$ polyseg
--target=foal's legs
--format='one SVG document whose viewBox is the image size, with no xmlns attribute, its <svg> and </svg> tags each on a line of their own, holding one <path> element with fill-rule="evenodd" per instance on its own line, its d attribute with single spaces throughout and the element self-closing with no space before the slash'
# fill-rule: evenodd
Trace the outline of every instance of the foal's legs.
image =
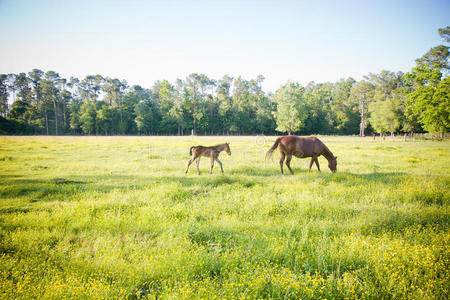
<svg viewBox="0 0 450 300">
<path fill-rule="evenodd" d="M 218 158 L 217 156 L 215 159 L 219 164 L 221 169 L 222 175 L 224 173 L 223 170 L 222 163 L 221 162 Z"/>
<path fill-rule="evenodd" d="M 214 165 L 214 156 L 211 156 L 211 163 L 210 170 L 210 174 L 212 174 L 212 172 Z"/>
<path fill-rule="evenodd" d="M 199 176 L 200 174 L 199 166 L 200 160 L 200 156 L 199 156 L 196 161 L 197 172 Z"/>
<path fill-rule="evenodd" d="M 286 164 L 288 168 L 292 175 L 294 175 L 294 174 L 290 166 L 290 163 L 292 158 L 292 154 L 288 154 L 286 158 Z"/>
<path fill-rule="evenodd" d="M 284 152 L 281 152 L 281 156 L 280 161 L 279 160 L 280 166 L 281 174 L 284 174 L 283 169 L 283 165 L 285 157 L 285 156 Z"/>
<path fill-rule="evenodd" d="M 187 170 L 186 168 L 185 174 L 187 174 L 190 166 L 193 161 L 195 160 L 195 156 L 194 156 L 188 161 Z"/>
</svg>

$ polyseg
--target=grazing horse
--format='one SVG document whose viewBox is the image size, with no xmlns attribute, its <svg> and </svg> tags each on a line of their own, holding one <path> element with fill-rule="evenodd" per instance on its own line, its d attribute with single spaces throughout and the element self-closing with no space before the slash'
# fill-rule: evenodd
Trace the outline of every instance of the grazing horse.
<svg viewBox="0 0 450 300">
<path fill-rule="evenodd" d="M 185 173 L 187 173 L 192 162 L 196 161 L 198 175 L 200 175 L 199 165 L 201 156 L 209 157 L 211 158 L 210 175 L 214 166 L 214 161 L 218 162 L 221 168 L 223 174 L 223 169 L 222 164 L 218 157 L 221 152 L 225 150 L 228 155 L 231 155 L 231 151 L 228 143 L 218 145 L 209 147 L 201 146 L 191 146 L 189 153 L 193 157 L 189 161 Z"/>
<path fill-rule="evenodd" d="M 318 157 L 322 154 L 328 161 L 328 166 L 333 173 L 337 171 L 337 159 L 324 143 L 315 137 L 299 137 L 290 135 L 277 138 L 273 146 L 268 151 L 266 154 L 266 158 L 271 157 L 274 150 L 278 147 L 281 154 L 280 165 L 281 173 L 284 174 L 283 169 L 283 163 L 286 156 L 286 165 L 291 173 L 294 174 L 290 166 L 290 163 L 293 155 L 298 158 L 302 158 L 311 157 L 311 161 L 309 165 L 309 171 L 311 171 L 312 164 L 315 163 L 320 172 Z"/>
</svg>

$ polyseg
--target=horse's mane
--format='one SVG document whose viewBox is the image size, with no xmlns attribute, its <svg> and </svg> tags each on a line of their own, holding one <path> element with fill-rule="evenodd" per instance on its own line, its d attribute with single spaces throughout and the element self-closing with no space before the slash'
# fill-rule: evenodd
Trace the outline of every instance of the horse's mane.
<svg viewBox="0 0 450 300">
<path fill-rule="evenodd" d="M 221 143 L 223 144 L 218 144 L 214 146 L 211 147 L 215 149 L 220 148 L 226 146 L 227 143 Z"/>
<path fill-rule="evenodd" d="M 323 156 L 327 158 L 328 160 L 333 159 L 334 159 L 334 155 L 333 154 L 325 144 L 323 144 L 324 149 L 323 152 Z"/>
</svg>

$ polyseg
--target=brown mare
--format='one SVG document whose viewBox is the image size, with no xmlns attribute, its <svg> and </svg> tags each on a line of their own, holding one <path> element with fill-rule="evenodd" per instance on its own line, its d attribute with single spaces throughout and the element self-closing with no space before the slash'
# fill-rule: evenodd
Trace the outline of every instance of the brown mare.
<svg viewBox="0 0 450 300">
<path fill-rule="evenodd" d="M 311 161 L 309 165 L 309 171 L 311 171 L 312 164 L 315 163 L 320 172 L 318 157 L 322 154 L 328 161 L 328 166 L 333 173 L 337 170 L 337 159 L 324 143 L 315 137 L 299 137 L 290 135 L 277 138 L 273 146 L 267 151 L 266 158 L 271 156 L 274 150 L 278 147 L 281 154 L 280 165 L 281 173 L 284 174 L 283 169 L 283 163 L 286 156 L 286 165 L 291 173 L 294 174 L 290 166 L 290 163 L 293 155 L 298 158 L 302 158 L 311 157 Z"/>
<path fill-rule="evenodd" d="M 218 162 L 221 168 L 223 174 L 223 169 L 222 164 L 218 157 L 221 152 L 225 150 L 228 155 L 231 155 L 231 151 L 228 143 L 218 145 L 209 147 L 201 146 L 191 146 L 189 154 L 193 156 L 189 161 L 185 173 L 187 173 L 192 162 L 196 161 L 198 175 L 200 175 L 199 165 L 201 156 L 209 157 L 211 158 L 210 175 L 214 166 L 214 161 Z"/>
</svg>

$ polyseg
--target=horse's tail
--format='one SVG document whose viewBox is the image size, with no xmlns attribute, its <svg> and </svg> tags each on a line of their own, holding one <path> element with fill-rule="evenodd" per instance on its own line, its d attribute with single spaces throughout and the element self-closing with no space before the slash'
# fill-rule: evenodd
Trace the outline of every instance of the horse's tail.
<svg viewBox="0 0 450 300">
<path fill-rule="evenodd" d="M 196 147 L 197 146 L 191 146 L 189 151 L 189 155 L 192 155 L 192 149 Z"/>
<path fill-rule="evenodd" d="M 273 152 L 278 146 L 282 138 L 283 137 L 278 137 L 280 138 L 277 138 L 275 142 L 271 148 L 267 151 L 266 155 L 266 159 L 271 158 Z"/>
</svg>

